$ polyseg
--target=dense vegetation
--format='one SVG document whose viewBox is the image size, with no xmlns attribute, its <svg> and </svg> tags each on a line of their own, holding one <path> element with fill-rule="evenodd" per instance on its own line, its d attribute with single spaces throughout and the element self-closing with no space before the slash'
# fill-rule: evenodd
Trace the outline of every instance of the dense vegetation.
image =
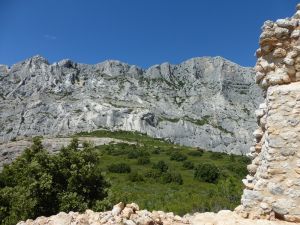
<svg viewBox="0 0 300 225">
<path fill-rule="evenodd" d="M 107 195 L 107 189 L 109 185 L 102 175 L 98 168 L 99 162 L 99 156 L 92 151 L 94 151 L 89 144 L 85 144 L 82 151 L 78 151 L 78 141 L 74 138 L 68 147 L 64 148 L 57 154 L 50 155 L 43 147 L 39 138 L 34 138 L 32 147 L 26 149 L 22 155 L 15 160 L 12 164 L 5 166 L 3 170 L 0 174 L 0 223 L 6 225 L 16 224 L 19 220 L 23 220 L 43 215 L 47 216 L 58 213 L 60 211 L 82 211 L 88 208 L 101 209 L 105 207 L 106 201 L 101 202 Z"/>
<path fill-rule="evenodd" d="M 211 163 L 202 163 L 197 166 L 194 173 L 194 178 L 199 180 L 202 181 L 212 183 L 216 183 L 220 175 L 220 172 L 217 166 Z"/>
<path fill-rule="evenodd" d="M 110 137 L 127 141 L 127 143 L 112 143 L 105 145 L 92 147 L 89 143 L 84 143 L 83 148 L 78 151 L 78 142 L 75 138 L 68 147 L 64 148 L 57 154 L 50 155 L 43 149 L 39 139 L 35 139 L 32 147 L 28 149 L 16 160 L 10 166 L 5 166 L 0 175 L 0 218 L 1 224 L 15 224 L 19 219 L 33 218 L 39 215 L 48 215 L 63 211 L 80 211 L 90 208 L 94 210 L 104 210 L 109 208 L 114 204 L 121 201 L 138 203 L 142 209 L 171 211 L 181 215 L 187 213 L 209 211 L 217 211 L 223 209 L 232 209 L 239 204 L 242 190 L 241 180 L 247 173 L 246 169 L 249 159 L 243 156 L 238 156 L 209 152 L 196 148 L 179 146 L 159 139 L 155 139 L 138 133 L 130 132 L 121 132 L 97 131 L 90 133 L 79 133 L 76 137 L 85 136 Z"/>
<path fill-rule="evenodd" d="M 176 145 L 135 132 L 128 132 L 120 131 L 116 132 L 102 131 L 97 131 L 89 133 L 81 133 L 76 136 L 85 136 L 112 137 L 133 143 L 112 143 L 109 145 L 97 146 L 96 148 L 101 157 L 101 164 L 99 164 L 99 168 L 104 171 L 112 184 L 111 191 L 111 195 L 115 201 L 135 202 L 139 204 L 141 208 L 145 208 L 149 210 L 158 210 L 171 211 L 180 215 L 193 212 L 216 211 L 223 209 L 233 209 L 240 204 L 240 198 L 243 186 L 241 180 L 247 175 L 246 165 L 250 163 L 249 159 L 244 156 L 230 155 L 205 151 L 201 149 Z M 131 173 L 117 173 L 109 172 L 107 168 L 112 164 L 118 163 L 126 164 L 130 167 Z"/>
</svg>

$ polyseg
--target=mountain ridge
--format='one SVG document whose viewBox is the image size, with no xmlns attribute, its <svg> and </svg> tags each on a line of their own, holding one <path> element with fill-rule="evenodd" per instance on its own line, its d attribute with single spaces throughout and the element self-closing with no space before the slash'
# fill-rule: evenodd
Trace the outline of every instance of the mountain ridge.
<svg viewBox="0 0 300 225">
<path fill-rule="evenodd" d="M 239 154 L 246 154 L 252 141 L 251 133 L 255 126 L 254 110 L 262 100 L 261 90 L 256 86 L 254 79 L 254 72 L 252 68 L 243 67 L 221 57 L 200 57 L 189 59 L 177 65 L 166 63 L 152 66 L 145 70 L 134 65 L 109 60 L 92 65 L 77 63 L 67 59 L 51 64 L 44 58 L 40 56 L 35 56 L 13 65 L 10 69 L 6 70 L 0 67 L 0 96 L 1 102 L 0 119 L 1 123 L 0 140 L 4 142 L 20 136 L 49 135 L 66 135 L 82 131 L 90 131 L 100 129 L 138 131 L 155 137 L 168 139 L 173 142 L 185 145 L 195 146 L 210 150 Z"/>
<path fill-rule="evenodd" d="M 149 66 L 149 67 L 144 68 L 140 66 L 128 63 L 121 60 L 115 59 L 109 59 L 95 63 L 85 63 L 77 62 L 74 60 L 68 58 L 64 58 L 56 62 L 50 63 L 47 58 L 39 54 L 37 54 L 17 62 L 11 65 L 4 64 L 0 64 L 0 66 L 9 68 L 9 69 L 13 67 L 14 65 L 21 64 L 34 59 L 39 59 L 44 62 L 48 65 L 54 65 L 57 63 L 65 61 L 69 61 L 75 63 L 83 65 L 94 66 L 105 63 L 114 62 L 129 66 L 134 66 L 144 71 L 145 71 L 153 67 L 160 66 L 164 64 L 175 66 L 194 60 L 208 59 L 220 59 L 232 64 L 234 64 L 244 68 L 254 68 L 250 66 L 244 66 L 240 65 L 237 63 L 233 62 L 233 61 L 221 56 L 198 56 L 189 58 L 182 61 L 178 63 L 171 63 L 167 61 Z"/>
</svg>

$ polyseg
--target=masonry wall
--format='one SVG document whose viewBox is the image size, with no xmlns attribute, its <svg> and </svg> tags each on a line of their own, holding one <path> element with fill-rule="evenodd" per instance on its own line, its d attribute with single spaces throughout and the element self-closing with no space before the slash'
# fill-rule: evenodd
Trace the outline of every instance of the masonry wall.
<svg viewBox="0 0 300 225">
<path fill-rule="evenodd" d="M 242 205 L 235 210 L 245 217 L 254 218 L 265 218 L 270 219 L 277 218 L 295 222 L 300 222 L 300 43 L 299 39 L 300 35 L 300 5 L 298 5 L 296 14 L 292 18 L 282 19 L 275 22 L 270 21 L 266 21 L 262 27 L 263 31 L 260 37 L 260 47 L 256 52 L 258 59 L 256 67 L 257 74 L 256 79 L 257 83 L 265 90 L 265 102 L 261 104 L 256 113 L 259 128 L 253 133 L 256 143 L 250 150 L 252 159 L 252 164 L 248 166 L 249 175 L 243 181 L 245 188 L 241 201 Z"/>
</svg>

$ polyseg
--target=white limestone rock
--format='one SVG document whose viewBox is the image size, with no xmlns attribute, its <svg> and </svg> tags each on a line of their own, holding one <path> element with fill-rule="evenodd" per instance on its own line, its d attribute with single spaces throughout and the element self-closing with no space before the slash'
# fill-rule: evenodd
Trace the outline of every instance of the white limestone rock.
<svg viewBox="0 0 300 225">
<path fill-rule="evenodd" d="M 69 60 L 64 60 L 50 65 L 45 58 L 38 56 L 13 65 L 0 80 L 0 142 L 6 142 L 16 137 L 40 135 L 67 135 L 82 131 L 91 131 L 101 129 L 135 131 L 141 132 L 157 138 L 164 138 L 179 144 L 198 147 L 209 150 L 238 154 L 244 154 L 248 152 L 252 141 L 251 134 L 254 130 L 255 124 L 254 110 L 262 99 L 262 91 L 256 86 L 253 69 L 241 67 L 220 57 L 211 58 L 207 57 L 191 59 L 177 65 L 165 64 L 153 66 L 146 70 L 117 61 L 110 60 L 94 65 L 76 63 Z"/>
<path fill-rule="evenodd" d="M 291 34 L 291 38 L 298 38 L 300 35 L 300 30 L 294 30 Z"/>
<path fill-rule="evenodd" d="M 285 36 L 288 36 L 289 34 L 289 29 L 280 27 L 276 27 L 274 31 L 274 34 L 276 38 L 281 38 Z"/>
<path fill-rule="evenodd" d="M 298 24 L 298 20 L 292 19 L 293 20 L 287 19 L 278 19 L 276 22 L 276 23 L 279 27 L 286 28 L 293 28 L 297 26 Z"/>
<path fill-rule="evenodd" d="M 286 57 L 283 61 L 286 65 L 293 66 L 294 64 L 294 59 Z M 290 71 L 289 73 L 291 73 Z"/>
<path fill-rule="evenodd" d="M 121 213 L 125 206 L 123 202 L 121 202 L 113 206 L 112 213 L 113 216 L 116 216 L 120 214 Z"/>
<path fill-rule="evenodd" d="M 281 58 L 285 57 L 287 53 L 285 49 L 281 48 L 277 48 L 273 53 L 273 57 L 277 58 Z"/>
</svg>

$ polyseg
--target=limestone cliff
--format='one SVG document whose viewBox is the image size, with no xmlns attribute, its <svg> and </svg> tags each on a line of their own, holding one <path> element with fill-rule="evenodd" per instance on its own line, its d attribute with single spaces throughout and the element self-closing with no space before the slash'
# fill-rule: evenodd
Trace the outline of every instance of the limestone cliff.
<svg viewBox="0 0 300 225">
<path fill-rule="evenodd" d="M 101 129 L 138 131 L 154 137 L 164 138 L 183 145 L 196 146 L 209 150 L 239 154 L 247 153 L 252 142 L 251 134 L 255 128 L 254 110 L 262 100 L 262 93 L 255 83 L 252 69 L 242 67 L 220 57 L 211 58 L 207 57 L 190 59 L 178 65 L 173 65 L 166 63 L 150 67 L 146 70 L 117 61 L 107 61 L 94 65 L 87 65 L 73 62 L 69 60 L 64 60 L 50 65 L 42 56 L 36 56 L 16 64 L 10 68 L 0 65 L 0 141 L 5 142 L 17 137 L 39 135 L 66 135 L 77 132 Z"/>
<path fill-rule="evenodd" d="M 300 129 L 300 22 L 300 4 L 299 4 L 295 15 L 291 18 L 277 20 L 276 22 L 269 21 L 265 22 L 262 33 L 260 37 L 260 49 L 257 50 L 258 61 L 256 67 L 257 74 L 256 80 L 265 91 L 266 97 L 265 102 L 261 104 L 256 112 L 257 119 L 259 127 L 254 133 L 256 140 L 256 144 L 251 149 L 253 159 L 252 164 L 248 166 L 249 174 L 244 181 L 246 188 L 242 197 L 242 205 L 236 210 L 241 212 L 245 217 L 256 218 L 270 218 L 274 217 L 294 222 L 300 222 Z"/>
</svg>

